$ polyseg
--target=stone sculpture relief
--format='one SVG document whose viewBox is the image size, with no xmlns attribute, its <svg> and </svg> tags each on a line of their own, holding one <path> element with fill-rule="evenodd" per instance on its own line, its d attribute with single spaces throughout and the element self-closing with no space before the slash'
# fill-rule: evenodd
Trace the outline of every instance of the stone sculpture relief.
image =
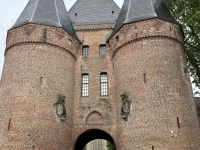
<svg viewBox="0 0 200 150">
<path fill-rule="evenodd" d="M 120 96 L 122 100 L 121 113 L 122 118 L 126 121 L 128 120 L 128 116 L 130 112 L 131 106 L 131 100 L 129 100 L 128 95 L 127 93 L 124 93 L 121 95 Z"/>
<path fill-rule="evenodd" d="M 56 103 L 54 103 L 54 105 L 55 111 L 60 120 L 60 121 L 64 122 L 67 116 L 66 114 L 65 99 L 67 97 L 60 95 L 58 95 L 57 98 Z"/>
<path fill-rule="evenodd" d="M 32 32 L 36 29 L 37 25 L 30 24 L 28 25 L 27 25 L 22 28 L 23 32 L 27 35 L 31 35 Z"/>
<path fill-rule="evenodd" d="M 56 32 L 55 32 L 58 39 L 60 40 L 65 37 L 65 32 L 64 31 L 60 29 L 56 29 Z"/>
<path fill-rule="evenodd" d="M 91 112 L 87 117 L 86 122 L 87 125 L 100 125 L 104 124 L 104 120 L 102 115 L 98 112 L 96 111 Z"/>
</svg>

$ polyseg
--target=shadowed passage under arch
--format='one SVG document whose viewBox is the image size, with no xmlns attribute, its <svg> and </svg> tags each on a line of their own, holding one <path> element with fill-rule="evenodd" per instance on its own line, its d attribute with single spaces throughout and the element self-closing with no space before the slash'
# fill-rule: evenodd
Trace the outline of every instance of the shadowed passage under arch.
<svg viewBox="0 0 200 150">
<path fill-rule="evenodd" d="M 110 134 L 109 134 L 104 131 L 97 129 L 92 129 L 90 130 L 89 130 L 81 134 L 77 140 L 75 146 L 74 145 L 74 150 L 83 150 L 83 149 L 87 143 L 93 140 L 98 139 L 103 139 L 108 141 L 114 145 L 115 148 L 115 143 L 113 139 Z"/>
</svg>

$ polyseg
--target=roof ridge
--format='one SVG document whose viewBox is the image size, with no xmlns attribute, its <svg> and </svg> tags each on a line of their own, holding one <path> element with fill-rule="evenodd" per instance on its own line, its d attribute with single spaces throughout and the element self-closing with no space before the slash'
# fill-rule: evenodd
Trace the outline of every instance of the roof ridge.
<svg viewBox="0 0 200 150">
<path fill-rule="evenodd" d="M 153 0 L 150 0 L 150 1 L 152 8 L 153 11 L 155 16 L 157 17 L 157 13 L 155 12 L 154 7 L 152 1 Z"/>
<path fill-rule="evenodd" d="M 62 24 L 61 24 L 58 12 L 57 4 L 57 0 L 54 0 L 54 2 L 57 14 L 58 22 L 62 28 Z"/>
<path fill-rule="evenodd" d="M 31 22 L 32 21 L 36 11 L 37 6 L 39 2 L 39 0 L 37 0 L 36 3 L 33 13 L 30 20 L 28 21 Z"/>
<path fill-rule="evenodd" d="M 126 16 L 126 18 L 124 22 L 125 23 L 127 21 L 130 9 L 130 7 L 132 0 L 129 0 L 129 4 L 128 9 Z"/>
</svg>

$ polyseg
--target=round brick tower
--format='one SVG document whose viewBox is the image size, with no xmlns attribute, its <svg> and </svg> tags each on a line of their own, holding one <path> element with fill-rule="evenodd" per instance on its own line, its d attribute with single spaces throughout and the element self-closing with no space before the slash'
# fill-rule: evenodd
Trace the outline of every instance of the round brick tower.
<svg viewBox="0 0 200 150">
<path fill-rule="evenodd" d="M 76 56 L 76 49 L 80 42 L 74 31 L 70 18 L 68 16 L 62 0 L 40 0 L 36 2 L 35 0 L 30 0 L 25 9 L 13 27 L 8 31 L 7 44 L 5 55 L 5 60 L 1 83 L 1 96 L 0 101 L 1 113 L 0 122 L 1 128 L 0 149 L 6 149 L 11 150 L 15 149 L 50 150 L 61 150 L 72 149 L 72 130 L 74 87 L 75 66 Z"/>
<path fill-rule="evenodd" d="M 117 132 L 118 138 L 117 145 L 117 149 L 123 150 L 144 149 L 187 149 L 194 150 L 199 149 L 199 132 L 200 130 L 192 91 L 184 53 L 184 47 L 182 31 L 179 24 L 173 18 L 162 1 L 149 1 L 125 0 L 123 7 L 109 40 L 111 47 L 113 47 L 113 55 L 112 55 L 114 66 L 115 81 L 117 106 Z"/>
</svg>

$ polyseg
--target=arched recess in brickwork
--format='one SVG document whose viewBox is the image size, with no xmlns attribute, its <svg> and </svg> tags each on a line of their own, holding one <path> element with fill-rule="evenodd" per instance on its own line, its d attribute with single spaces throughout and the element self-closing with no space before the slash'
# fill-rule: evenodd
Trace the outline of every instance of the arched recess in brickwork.
<svg viewBox="0 0 200 150">
<path fill-rule="evenodd" d="M 91 112 L 87 117 L 86 120 L 86 124 L 89 125 L 100 125 L 104 124 L 104 120 L 102 115 L 98 112 L 96 111 Z"/>
<path fill-rule="evenodd" d="M 99 129 L 91 129 L 89 130 L 88 130 L 84 132 L 80 135 L 76 141 L 74 148 L 74 150 L 83 150 L 86 144 L 91 141 L 97 139 L 103 139 L 108 141 L 114 145 L 114 149 L 113 150 L 117 149 L 116 148 L 114 140 L 111 136 L 111 135 L 104 131 Z"/>
</svg>

